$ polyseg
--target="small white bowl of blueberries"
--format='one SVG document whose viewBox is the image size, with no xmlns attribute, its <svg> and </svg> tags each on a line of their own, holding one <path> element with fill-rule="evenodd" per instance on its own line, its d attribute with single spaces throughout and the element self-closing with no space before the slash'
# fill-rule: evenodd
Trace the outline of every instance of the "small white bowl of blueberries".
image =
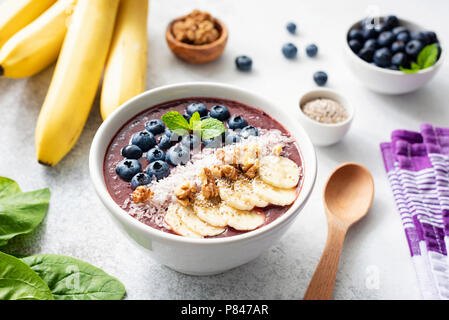
<svg viewBox="0 0 449 320">
<path fill-rule="evenodd" d="M 426 84 L 436 73 L 443 61 L 444 51 L 436 33 L 408 20 L 400 19 L 394 15 L 379 17 L 369 17 L 358 21 L 351 26 L 345 36 L 345 52 L 350 68 L 354 74 L 365 86 L 374 91 L 385 94 L 402 94 L 414 91 Z"/>
</svg>

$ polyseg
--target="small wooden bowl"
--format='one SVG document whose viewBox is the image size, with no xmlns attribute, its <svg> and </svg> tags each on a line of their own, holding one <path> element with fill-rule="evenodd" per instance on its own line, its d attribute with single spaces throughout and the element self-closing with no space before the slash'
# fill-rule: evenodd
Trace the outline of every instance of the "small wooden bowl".
<svg viewBox="0 0 449 320">
<path fill-rule="evenodd" d="M 186 16 L 182 16 L 172 21 L 167 27 L 165 36 L 168 45 L 172 52 L 179 58 L 191 64 L 203 64 L 217 59 L 222 53 L 226 45 L 228 37 L 228 31 L 225 25 L 219 20 L 214 18 L 215 24 L 220 34 L 218 39 L 211 43 L 203 45 L 192 45 L 176 40 L 172 32 L 172 25 L 179 20 L 185 19 Z"/>
</svg>

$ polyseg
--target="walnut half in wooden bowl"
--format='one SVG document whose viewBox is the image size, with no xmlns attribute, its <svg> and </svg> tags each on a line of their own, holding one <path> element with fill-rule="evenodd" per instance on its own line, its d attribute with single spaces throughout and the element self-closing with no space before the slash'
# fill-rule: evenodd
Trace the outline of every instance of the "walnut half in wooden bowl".
<svg viewBox="0 0 449 320">
<path fill-rule="evenodd" d="M 169 47 L 174 54 L 179 58 L 189 63 L 196 64 L 203 64 L 217 59 L 223 52 L 227 42 L 228 36 L 228 32 L 226 26 L 219 20 L 213 17 L 209 13 L 195 10 L 188 15 L 174 19 L 168 26 L 166 30 L 166 40 Z"/>
</svg>

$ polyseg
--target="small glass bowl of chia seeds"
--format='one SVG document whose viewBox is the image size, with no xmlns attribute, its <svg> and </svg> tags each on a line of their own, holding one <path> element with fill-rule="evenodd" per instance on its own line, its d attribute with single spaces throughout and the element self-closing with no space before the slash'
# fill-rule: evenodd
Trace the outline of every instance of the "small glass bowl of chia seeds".
<svg viewBox="0 0 449 320">
<path fill-rule="evenodd" d="M 335 90 L 320 88 L 305 93 L 299 100 L 299 120 L 308 133 L 314 145 L 319 146 L 328 146 L 337 143 L 345 136 L 349 129 L 354 116 L 354 109 L 350 104 L 347 99 Z"/>
</svg>

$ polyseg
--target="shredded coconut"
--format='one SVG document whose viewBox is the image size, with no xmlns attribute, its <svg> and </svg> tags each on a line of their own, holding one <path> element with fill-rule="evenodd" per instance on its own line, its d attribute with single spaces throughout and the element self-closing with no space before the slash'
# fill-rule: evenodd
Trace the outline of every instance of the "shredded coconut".
<svg viewBox="0 0 449 320">
<path fill-rule="evenodd" d="M 158 181 L 154 180 L 148 187 L 155 193 L 152 198 L 143 203 L 136 204 L 128 199 L 123 203 L 122 208 L 124 209 L 128 208 L 129 214 L 141 221 L 145 220 L 150 221 L 160 228 L 168 228 L 164 220 L 164 216 L 170 204 L 176 201 L 174 190 L 178 185 L 188 182 L 192 185 L 194 185 L 200 189 L 201 183 L 199 173 L 202 168 L 209 167 L 220 164 L 220 162 L 215 155 L 215 152 L 220 149 L 204 148 L 199 152 L 193 153 L 189 162 L 185 166 L 180 165 L 172 169 L 169 176 Z M 259 136 L 251 136 L 241 142 L 236 144 L 228 145 L 223 148 L 226 152 L 231 151 L 238 146 L 248 143 L 257 143 L 260 149 L 260 156 L 264 157 L 272 153 L 273 147 L 277 145 L 284 146 L 289 143 L 293 143 L 294 139 L 284 134 L 279 130 L 275 129 L 268 130 L 264 129 L 259 129 Z"/>
</svg>

